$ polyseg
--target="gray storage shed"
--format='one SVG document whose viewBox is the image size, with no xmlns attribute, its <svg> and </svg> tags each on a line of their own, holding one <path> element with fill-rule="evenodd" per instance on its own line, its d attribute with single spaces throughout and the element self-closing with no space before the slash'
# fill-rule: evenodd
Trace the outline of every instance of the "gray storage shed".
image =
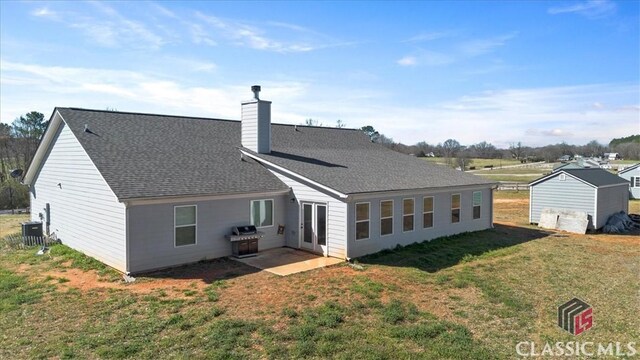
<svg viewBox="0 0 640 360">
<path fill-rule="evenodd" d="M 530 196 L 529 215 L 530 223 L 538 223 L 543 209 L 548 208 L 581 211 L 586 212 L 589 216 L 589 229 L 598 229 L 604 226 L 608 218 L 613 214 L 621 211 L 628 212 L 629 191 L 628 190 L 629 182 L 603 169 L 563 169 L 545 176 L 530 183 Z"/>
</svg>

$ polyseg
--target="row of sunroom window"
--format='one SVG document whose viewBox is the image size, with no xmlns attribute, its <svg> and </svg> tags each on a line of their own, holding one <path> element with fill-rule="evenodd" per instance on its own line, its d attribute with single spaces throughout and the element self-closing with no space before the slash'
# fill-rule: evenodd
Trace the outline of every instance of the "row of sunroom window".
<svg viewBox="0 0 640 360">
<path fill-rule="evenodd" d="M 370 216 L 371 212 L 369 201 L 355 204 L 356 220 L 356 240 L 364 240 L 370 238 Z M 386 236 L 394 234 L 394 200 L 380 200 L 379 225 L 380 236 Z M 415 230 L 416 206 L 415 198 L 404 198 L 402 201 L 402 232 L 410 232 Z M 426 196 L 422 198 L 422 229 L 434 228 L 434 196 Z M 450 198 L 450 223 L 459 223 L 461 219 L 461 194 L 452 194 Z M 478 191 L 473 192 L 472 206 L 473 219 L 479 219 L 481 216 L 482 192 Z"/>
</svg>

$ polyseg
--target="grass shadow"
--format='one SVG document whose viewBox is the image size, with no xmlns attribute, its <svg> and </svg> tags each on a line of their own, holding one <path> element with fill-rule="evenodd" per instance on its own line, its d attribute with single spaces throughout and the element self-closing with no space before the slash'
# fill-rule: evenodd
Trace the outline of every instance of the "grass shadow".
<svg viewBox="0 0 640 360">
<path fill-rule="evenodd" d="M 495 228 L 487 230 L 444 237 L 393 249 L 384 250 L 358 259 L 360 263 L 365 264 L 415 268 L 432 273 L 455 265 L 468 259 L 479 256 L 490 257 L 493 251 L 511 247 L 523 243 L 548 236 L 551 232 L 530 228 L 499 224 L 495 224 Z"/>
</svg>

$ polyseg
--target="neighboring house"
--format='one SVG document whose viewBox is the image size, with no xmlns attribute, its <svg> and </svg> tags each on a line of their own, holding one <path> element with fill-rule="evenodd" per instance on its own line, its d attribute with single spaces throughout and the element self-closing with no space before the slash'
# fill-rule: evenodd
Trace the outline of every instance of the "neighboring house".
<svg viewBox="0 0 640 360">
<path fill-rule="evenodd" d="M 583 158 L 578 160 L 577 164 L 582 168 L 600 168 L 602 164 L 607 163 L 596 158 Z"/>
<path fill-rule="evenodd" d="M 554 172 L 565 169 L 581 169 L 584 167 L 578 164 L 580 163 L 572 162 L 566 162 L 564 163 L 560 163 L 554 166 L 552 172 Z"/>
<path fill-rule="evenodd" d="M 634 165 L 626 167 L 618 173 L 618 176 L 628 181 L 630 186 L 629 190 L 630 192 L 630 197 L 634 199 L 640 199 L 640 163 Z"/>
<path fill-rule="evenodd" d="M 617 160 L 621 158 L 619 155 L 619 153 L 604 153 L 604 158 L 607 160 Z"/>
<path fill-rule="evenodd" d="M 589 229 L 598 229 L 604 226 L 609 217 L 613 214 L 621 211 L 628 212 L 628 204 L 629 194 L 627 181 L 605 170 L 597 168 L 593 169 L 563 169 L 542 177 L 530 183 L 530 196 L 529 215 L 530 223 L 538 223 L 543 209 L 548 208 L 581 211 L 586 212 L 589 216 Z"/>
<path fill-rule="evenodd" d="M 237 121 L 67 108 L 56 108 L 24 181 L 30 187 L 32 220 L 46 220 L 47 233 L 54 233 L 62 242 L 123 272 L 135 273 L 231 255 L 231 243 L 225 238 L 235 226 L 254 224 L 265 235 L 259 241 L 259 250 L 285 246 L 303 249 L 327 256 L 349 259 L 390 248 L 463 232 L 492 228 L 492 189 L 494 182 L 395 152 L 372 142 L 362 130 L 271 124 L 270 102 L 259 99 L 256 86 L 253 99 L 242 103 L 241 121 Z"/>
<path fill-rule="evenodd" d="M 572 160 L 572 157 L 569 155 L 565 155 L 561 156 L 558 160 L 558 161 L 563 162 L 567 162 Z"/>
</svg>

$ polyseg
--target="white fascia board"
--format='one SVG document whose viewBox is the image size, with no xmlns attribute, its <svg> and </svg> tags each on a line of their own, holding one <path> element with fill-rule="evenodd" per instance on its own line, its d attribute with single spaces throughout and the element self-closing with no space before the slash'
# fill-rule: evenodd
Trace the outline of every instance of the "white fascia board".
<svg viewBox="0 0 640 360">
<path fill-rule="evenodd" d="M 338 196 L 343 199 L 345 199 L 349 196 L 340 192 L 334 189 L 327 186 L 314 181 L 294 172 L 254 155 L 241 149 L 240 150 L 241 153 L 257 161 L 268 165 L 284 173 L 284 174 L 298 178 L 306 182 L 329 192 Z"/>
<path fill-rule="evenodd" d="M 591 187 L 596 189 L 596 186 L 573 175 L 563 170 L 559 170 L 561 171 L 554 172 L 544 177 L 530 183 L 529 184 L 530 187 L 536 185 L 541 182 L 545 181 L 555 176 L 559 176 L 560 174 L 564 174 Z"/>
<path fill-rule="evenodd" d="M 423 188 L 409 189 L 362 193 L 350 194 L 348 198 L 349 201 L 367 199 L 378 197 L 403 196 L 418 193 L 423 193 L 434 194 L 455 191 L 476 190 L 493 189 L 496 184 L 490 183 L 486 184 L 468 185 L 432 188 Z"/>
<path fill-rule="evenodd" d="M 128 207 L 142 205 L 169 204 L 172 203 L 189 203 L 203 201 L 223 200 L 232 199 L 252 198 L 256 199 L 259 198 L 276 196 L 289 194 L 291 190 L 287 189 L 288 190 L 282 190 L 266 192 L 233 193 L 227 194 L 200 195 L 186 196 L 166 196 L 154 198 L 133 198 L 120 200 Z"/>
</svg>

